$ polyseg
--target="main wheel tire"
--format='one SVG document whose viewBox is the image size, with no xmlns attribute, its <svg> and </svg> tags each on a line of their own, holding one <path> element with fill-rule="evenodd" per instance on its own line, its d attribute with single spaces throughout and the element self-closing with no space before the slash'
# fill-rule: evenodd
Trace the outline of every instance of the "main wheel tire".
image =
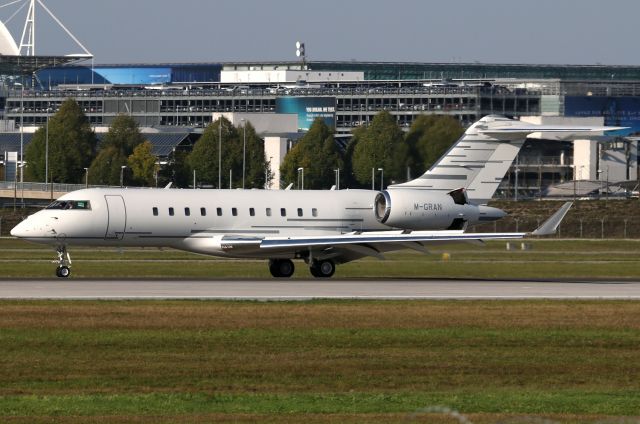
<svg viewBox="0 0 640 424">
<path fill-rule="evenodd" d="M 56 275 L 60 278 L 65 278 L 69 277 L 71 272 L 69 267 L 67 266 L 59 266 L 56 271 Z"/>
<path fill-rule="evenodd" d="M 333 261 L 329 260 L 324 260 L 315 263 L 310 267 L 310 271 L 313 276 L 319 278 L 329 278 L 333 276 L 335 272 L 335 265 Z"/>
<path fill-rule="evenodd" d="M 295 270 L 294 264 L 291 260 L 287 259 L 277 259 L 270 262 L 269 268 L 271 273 L 273 277 L 280 278 L 288 278 L 292 276 Z"/>
</svg>

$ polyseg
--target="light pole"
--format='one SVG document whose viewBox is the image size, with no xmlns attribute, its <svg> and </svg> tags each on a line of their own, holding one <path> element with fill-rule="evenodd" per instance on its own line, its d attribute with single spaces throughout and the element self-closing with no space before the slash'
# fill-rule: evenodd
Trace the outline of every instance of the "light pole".
<svg viewBox="0 0 640 424">
<path fill-rule="evenodd" d="M 303 167 L 299 167 L 297 171 L 298 171 L 299 176 L 301 180 L 301 185 L 298 187 L 302 190 L 304 190 L 304 169 Z"/>
<path fill-rule="evenodd" d="M 375 189 L 375 168 L 372 168 L 371 175 L 372 175 L 371 179 L 372 183 L 372 191 L 376 190 Z"/>
<path fill-rule="evenodd" d="M 242 179 L 242 188 L 244 191 L 245 187 L 245 180 L 246 158 L 246 120 L 242 117 L 241 121 L 243 125 L 243 158 Z"/>
<path fill-rule="evenodd" d="M 45 186 L 46 186 L 48 182 L 49 164 L 49 157 L 48 159 L 49 153 L 49 135 L 48 131 L 49 123 L 49 115 L 47 110 L 46 121 L 46 128 L 45 149 Z"/>
<path fill-rule="evenodd" d="M 85 172 L 85 188 L 88 188 L 88 172 L 89 168 L 87 167 L 84 168 Z"/>
<path fill-rule="evenodd" d="M 609 190 L 609 167 L 607 164 L 606 171 L 606 195 L 605 199 L 608 204 Z"/>
<path fill-rule="evenodd" d="M 128 167 L 126 165 L 122 165 L 121 167 L 120 178 L 120 185 L 121 189 L 123 187 L 123 183 L 124 169 Z"/>
<path fill-rule="evenodd" d="M 340 169 L 338 168 L 336 169 L 334 169 L 334 171 L 336 175 L 336 180 L 335 182 L 336 190 L 339 190 L 340 188 Z"/>
<path fill-rule="evenodd" d="M 22 165 L 20 168 L 20 180 L 21 188 L 22 204 L 22 208 L 26 207 L 25 206 L 24 201 L 24 159 L 23 155 L 24 137 L 23 129 L 24 125 L 24 86 L 21 82 L 21 94 L 20 109 L 21 113 L 20 126 L 20 161 Z"/>
<path fill-rule="evenodd" d="M 378 168 L 378 172 L 379 170 L 381 173 L 381 180 L 380 178 L 381 183 L 380 185 L 381 189 L 380 189 L 381 191 L 384 190 L 384 184 L 383 186 L 384 176 L 384 172 L 383 168 Z"/>
<path fill-rule="evenodd" d="M 222 189 L 221 182 L 221 154 L 222 132 L 222 117 L 220 117 L 218 121 L 219 125 L 219 130 L 218 128 L 219 133 L 218 150 L 218 166 L 219 170 L 218 174 L 218 189 Z"/>
</svg>

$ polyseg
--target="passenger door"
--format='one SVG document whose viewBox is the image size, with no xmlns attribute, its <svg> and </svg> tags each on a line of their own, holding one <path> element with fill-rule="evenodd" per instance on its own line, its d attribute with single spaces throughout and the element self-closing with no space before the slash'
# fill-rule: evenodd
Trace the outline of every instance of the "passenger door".
<svg viewBox="0 0 640 424">
<path fill-rule="evenodd" d="M 105 239 L 123 239 L 126 225 L 126 209 L 123 197 L 119 195 L 105 195 L 105 199 L 107 204 L 108 214 L 108 218 L 107 229 L 105 235 Z"/>
</svg>

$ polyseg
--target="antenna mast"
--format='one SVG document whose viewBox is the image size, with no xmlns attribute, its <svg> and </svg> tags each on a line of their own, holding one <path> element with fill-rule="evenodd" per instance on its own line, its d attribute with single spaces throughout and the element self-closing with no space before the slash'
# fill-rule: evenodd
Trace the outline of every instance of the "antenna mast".
<svg viewBox="0 0 640 424">
<path fill-rule="evenodd" d="M 23 29 L 20 43 L 18 51 L 19 55 L 30 56 L 35 56 L 35 0 L 30 0 L 27 15 Z"/>
<path fill-rule="evenodd" d="M 86 56 L 90 57 L 92 55 L 88 50 L 66 27 L 49 9 L 43 2 L 42 0 L 28 0 L 29 6 L 18 51 L 19 55 L 30 56 L 35 56 L 35 7 L 37 2 L 40 6 L 55 22 L 83 51 Z M 13 4 L 18 2 L 21 0 L 17 0 L 8 4 Z"/>
</svg>

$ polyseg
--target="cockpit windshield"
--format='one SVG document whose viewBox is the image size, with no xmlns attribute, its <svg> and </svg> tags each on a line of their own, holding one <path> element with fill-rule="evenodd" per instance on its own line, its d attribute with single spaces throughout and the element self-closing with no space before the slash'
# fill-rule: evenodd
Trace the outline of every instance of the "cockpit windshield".
<svg viewBox="0 0 640 424">
<path fill-rule="evenodd" d="M 85 200 L 56 200 L 48 206 L 46 209 L 66 210 L 70 209 L 91 210 L 90 202 Z"/>
</svg>

